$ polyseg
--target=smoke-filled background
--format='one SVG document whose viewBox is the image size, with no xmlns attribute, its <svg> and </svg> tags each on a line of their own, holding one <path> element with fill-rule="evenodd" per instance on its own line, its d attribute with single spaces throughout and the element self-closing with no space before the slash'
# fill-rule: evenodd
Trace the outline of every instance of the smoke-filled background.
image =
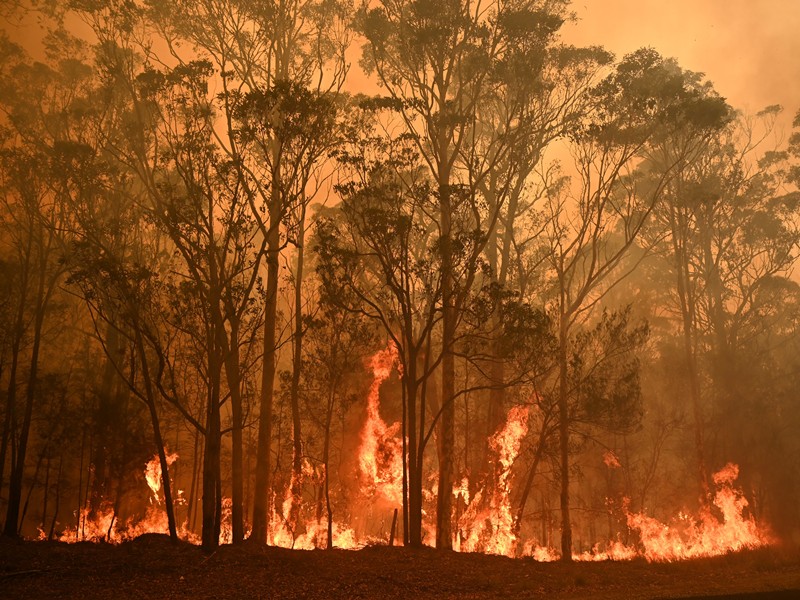
<svg viewBox="0 0 800 600">
<path fill-rule="evenodd" d="M 247 538 L 287 547 L 355 547 L 384 541 L 518 556 L 674 560 L 800 540 L 800 401 L 800 292 L 795 271 L 800 233 L 800 138 L 792 136 L 800 103 L 800 10 L 792 0 L 719 1 L 545 0 L 479 3 L 294 1 L 120 2 L 11 3 L 2 10 L 2 182 L 0 334 L 0 501 L 5 535 L 71 541 L 128 538 L 146 532 L 168 533 L 210 547 Z"/>
</svg>

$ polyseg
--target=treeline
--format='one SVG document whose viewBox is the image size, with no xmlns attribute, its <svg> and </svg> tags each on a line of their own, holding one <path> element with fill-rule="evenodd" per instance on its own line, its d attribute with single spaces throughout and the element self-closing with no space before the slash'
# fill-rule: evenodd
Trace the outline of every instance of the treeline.
<svg viewBox="0 0 800 600">
<path fill-rule="evenodd" d="M 625 531 L 622 496 L 634 507 L 667 510 L 687 500 L 710 504 L 713 470 L 736 460 L 752 510 L 786 536 L 798 532 L 798 424 L 800 290 L 791 275 L 798 251 L 798 136 L 784 144 L 774 126 L 779 106 L 749 117 L 732 109 L 705 78 L 646 48 L 618 59 L 600 47 L 580 48 L 563 43 L 559 30 L 572 17 L 566 0 L 381 0 L 357 6 L 345 0 L 67 0 L 35 4 L 42 23 L 43 58 L 35 60 L 7 37 L 0 38 L 2 222 L 0 232 L 0 369 L 2 421 L 0 468 L 6 535 L 54 535 L 73 512 L 126 511 L 144 460 L 158 453 L 171 536 L 184 521 L 201 532 L 203 547 L 214 549 L 229 505 L 233 544 L 248 536 L 264 544 L 276 512 L 296 535 L 305 516 L 327 524 L 327 547 L 332 545 L 334 515 L 351 514 L 354 457 L 370 374 L 368 358 L 391 341 L 401 364 L 384 405 L 401 423 L 403 478 L 401 529 L 405 544 L 424 543 L 424 513 L 434 517 L 436 547 L 452 548 L 460 501 L 453 491 L 467 476 L 471 492 L 495 484 L 489 439 L 517 403 L 531 407 L 530 428 L 515 468 L 514 523 L 563 553 Z M 168 451 L 180 447 L 183 491 L 171 486 Z M 353 81 L 367 78 L 374 95 L 352 94 Z M 87 30 L 86 40 L 69 32 L 75 23 Z"/>
</svg>

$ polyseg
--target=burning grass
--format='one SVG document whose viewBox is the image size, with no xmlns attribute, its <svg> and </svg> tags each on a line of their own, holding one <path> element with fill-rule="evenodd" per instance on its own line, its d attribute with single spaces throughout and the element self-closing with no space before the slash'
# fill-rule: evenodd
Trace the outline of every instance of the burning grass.
<svg viewBox="0 0 800 600">
<path fill-rule="evenodd" d="M 592 550 L 573 554 L 573 560 L 580 562 L 629 561 L 642 558 L 649 562 L 669 562 L 718 556 L 766 547 L 772 543 L 771 535 L 747 512 L 748 503 L 736 482 L 739 474 L 737 465 L 730 463 L 713 475 L 714 497 L 693 516 L 683 511 L 664 523 L 643 512 L 631 513 L 623 500 L 628 529 L 636 541 L 626 544 L 616 540 L 596 545 Z M 520 538 L 512 516 L 511 499 L 514 480 L 512 470 L 529 427 L 529 421 L 535 418 L 535 408 L 523 405 L 511 408 L 505 424 L 488 440 L 492 452 L 493 476 L 470 497 L 470 483 L 467 477 L 458 482 L 452 492 L 456 499 L 453 518 L 457 525 L 452 546 L 457 551 L 514 557 L 529 557 L 538 562 L 552 562 L 561 558 L 557 550 Z M 367 414 L 361 433 L 358 461 L 361 502 L 392 510 L 401 508 L 402 500 L 402 447 L 399 422 L 388 426 L 380 416 L 380 387 L 399 366 L 396 348 L 391 345 L 375 354 L 369 362 L 374 377 L 367 399 Z M 87 541 L 121 543 L 149 533 L 163 533 L 168 530 L 161 492 L 162 474 L 158 455 L 145 464 L 144 476 L 151 493 L 145 517 L 137 521 L 118 522 L 113 508 L 82 514 L 77 525 L 64 531 L 58 539 L 67 542 Z M 289 485 L 281 500 L 274 498 L 268 540 L 271 545 L 284 548 L 309 550 L 326 547 L 328 522 L 324 516 L 297 522 L 290 521 L 302 512 L 313 514 L 313 510 L 293 510 L 298 505 L 303 509 L 303 498 L 291 495 L 295 485 Z M 349 523 L 332 522 L 333 548 L 352 550 L 387 542 L 365 534 L 359 535 Z M 228 499 L 219 540 L 224 544 L 232 540 Z M 200 543 L 197 536 L 184 525 L 179 528 L 179 537 L 193 544 Z M 607 451 L 602 460 L 609 469 L 620 468 L 619 458 Z M 309 464 L 304 468 L 303 477 L 325 477 Z M 435 531 L 435 524 L 429 518 L 422 523 L 426 531 Z M 428 494 L 429 505 L 435 504 L 436 485 Z M 174 453 L 167 453 L 167 464 L 172 465 L 179 457 Z"/>
</svg>

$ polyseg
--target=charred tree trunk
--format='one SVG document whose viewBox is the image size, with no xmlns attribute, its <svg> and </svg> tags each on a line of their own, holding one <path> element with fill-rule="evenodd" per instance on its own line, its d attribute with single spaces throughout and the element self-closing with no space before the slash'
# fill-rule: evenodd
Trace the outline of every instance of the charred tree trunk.
<svg viewBox="0 0 800 600">
<path fill-rule="evenodd" d="M 297 263 L 295 277 L 294 304 L 293 367 L 290 393 L 291 413 L 292 417 L 293 451 L 291 486 L 291 493 L 294 500 L 291 508 L 290 515 L 286 515 L 290 524 L 290 528 L 294 531 L 298 522 L 302 489 L 302 441 L 300 411 L 300 378 L 302 370 L 303 315 L 302 308 L 302 289 L 304 260 L 305 206 L 300 208 L 301 213 L 298 225 L 297 240 Z"/>
<path fill-rule="evenodd" d="M 276 365 L 278 277 L 280 246 L 280 225 L 282 217 L 282 203 L 278 183 L 280 179 L 280 171 L 276 165 L 273 169 L 273 185 L 269 213 L 270 222 L 267 234 L 268 238 L 266 259 L 267 273 L 263 350 L 263 361 L 256 472 L 254 488 L 254 501 L 252 539 L 260 543 L 267 543 L 269 512 L 271 501 L 270 471 L 272 424 L 272 413 Z"/>
<path fill-rule="evenodd" d="M 196 528 L 197 500 L 196 498 L 197 494 L 199 476 L 200 440 L 200 432 L 196 429 L 194 433 L 194 446 L 192 462 L 192 471 L 187 508 L 187 518 L 189 529 L 195 532 Z"/>
<path fill-rule="evenodd" d="M 218 507 L 222 501 L 217 492 L 220 475 L 220 431 L 219 382 L 214 383 L 212 374 L 212 380 L 208 395 L 205 444 L 203 463 L 202 494 L 202 546 L 205 551 L 213 551 L 218 547 L 219 539 L 217 519 L 219 514 Z"/>
<path fill-rule="evenodd" d="M 548 422 L 546 418 L 543 422 L 537 442 L 537 446 L 531 466 L 522 489 L 518 508 L 513 522 L 512 531 L 515 536 L 519 536 L 524 515 L 524 513 L 533 484 L 543 453 L 548 430 Z"/>
<path fill-rule="evenodd" d="M 422 547 L 422 481 L 423 477 L 422 466 L 422 451 L 424 447 L 424 405 L 417 406 L 418 398 L 416 354 L 412 351 L 408 353 L 409 359 L 404 367 L 403 375 L 404 385 L 406 389 L 407 421 L 407 426 L 406 430 L 408 438 L 407 445 L 408 489 L 407 508 L 408 529 L 405 535 L 408 545 L 415 547 Z"/>
<path fill-rule="evenodd" d="M 572 531 L 570 513 L 570 497 L 569 493 L 570 477 L 569 470 L 570 466 L 569 453 L 569 411 L 568 368 L 568 338 L 567 315 L 562 311 L 560 316 L 559 337 L 559 375 L 558 398 L 561 486 L 560 495 L 561 521 L 561 561 L 572 562 Z"/>
<path fill-rule="evenodd" d="M 161 476 L 165 502 L 165 509 L 167 514 L 169 535 L 173 542 L 177 542 L 178 538 L 169 474 L 169 467 L 165 450 L 163 437 L 161 433 L 160 423 L 155 402 L 153 382 L 150 375 L 148 361 L 141 334 L 137 327 L 135 334 L 135 341 L 141 364 L 141 369 L 145 390 L 145 395 L 150 416 L 161 469 Z"/>
<path fill-rule="evenodd" d="M 95 515 L 100 508 L 103 501 L 108 498 L 110 471 L 110 457 L 114 454 L 108 450 L 116 443 L 115 416 L 117 398 L 115 396 L 115 383 L 117 375 L 113 356 L 106 356 L 100 387 L 97 391 L 97 405 L 95 409 L 95 434 L 99 441 L 95 446 L 91 462 L 94 468 L 94 476 L 90 496 L 90 516 Z M 116 328 L 109 323 L 106 326 L 106 346 L 110 355 L 119 353 L 121 340 Z"/>
<path fill-rule="evenodd" d="M 16 537 L 18 529 L 24 469 L 33 411 L 33 406 L 37 390 L 39 357 L 44 319 L 52 287 L 45 289 L 45 271 L 46 264 L 42 263 L 36 299 L 36 311 L 34 320 L 33 341 L 31 352 L 30 366 L 25 397 L 25 407 L 19 440 L 16 449 L 16 460 L 12 463 L 12 467 L 10 480 L 7 512 L 4 532 L 7 536 Z"/>
<path fill-rule="evenodd" d="M 335 392 L 332 388 L 329 392 L 326 414 L 324 437 L 323 452 L 324 484 L 324 496 L 327 519 L 327 542 L 326 549 L 333 549 L 333 527 L 332 508 L 330 494 L 330 438 L 335 396 Z"/>
<path fill-rule="evenodd" d="M 59 456 L 59 465 L 56 483 L 56 494 L 54 511 L 47 537 L 47 541 L 51 541 L 54 535 L 54 531 L 60 507 L 61 489 L 61 481 L 63 461 L 63 456 Z"/>
<path fill-rule="evenodd" d="M 232 421 L 232 495 L 231 499 L 232 543 L 236 544 L 242 542 L 244 538 L 244 517 L 243 513 L 244 499 L 243 439 L 243 410 L 241 390 L 241 382 L 239 348 L 239 321 L 233 314 L 230 321 L 230 340 L 226 354 L 226 361 L 225 370 L 231 399 Z M 224 327 L 220 327 L 220 331 L 224 336 Z"/>
<path fill-rule="evenodd" d="M 456 323 L 455 289 L 452 242 L 452 229 L 451 218 L 452 212 L 449 183 L 450 176 L 447 169 L 442 169 L 439 182 L 440 205 L 442 292 L 443 313 L 442 324 L 442 383 L 440 436 L 441 450 L 437 502 L 437 524 L 436 545 L 437 549 L 452 549 L 452 493 L 454 477 L 453 466 L 455 441 L 454 437 L 455 417 L 455 359 L 453 347 Z"/>
</svg>

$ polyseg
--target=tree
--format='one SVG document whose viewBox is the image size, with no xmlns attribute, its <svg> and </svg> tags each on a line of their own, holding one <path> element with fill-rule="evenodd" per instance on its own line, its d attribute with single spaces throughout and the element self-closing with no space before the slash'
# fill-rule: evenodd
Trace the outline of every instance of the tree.
<svg viewBox="0 0 800 600">
<path fill-rule="evenodd" d="M 770 289 L 781 284 L 795 260 L 798 238 L 795 222 L 797 194 L 781 192 L 787 154 L 763 148 L 780 107 L 770 107 L 752 119 L 740 115 L 700 147 L 691 163 L 685 164 L 667 186 L 649 235 L 663 240 L 660 250 L 669 261 L 672 282 L 670 299 L 681 326 L 684 357 L 689 380 L 694 422 L 698 482 L 703 503 L 709 500 L 707 429 L 711 419 L 717 420 L 721 439 L 739 439 L 748 427 L 741 415 L 747 404 L 747 384 L 743 375 L 755 360 L 753 343 L 774 297 Z M 662 161 L 674 155 L 676 142 L 665 138 L 653 159 Z M 735 454 L 734 442 L 723 442 L 727 455 Z M 709 404 L 717 407 L 713 415 L 708 411 Z"/>
<path fill-rule="evenodd" d="M 498 219 L 501 202 L 485 206 L 478 186 L 513 147 L 515 126 L 525 102 L 515 101 L 502 116 L 501 125 L 483 145 L 494 150 L 481 155 L 474 153 L 475 127 L 480 105 L 509 83 L 502 77 L 504 68 L 515 64 L 515 57 L 529 48 L 546 48 L 564 21 L 565 2 L 486 3 L 451 0 L 445 2 L 419 1 L 386 1 L 362 10 L 361 29 L 368 42 L 364 49 L 363 65 L 377 74 L 380 83 L 399 106 L 405 128 L 415 142 L 433 183 L 438 205 L 438 249 L 442 279 L 441 367 L 442 381 L 439 442 L 440 446 L 439 484 L 437 498 L 437 548 L 452 548 L 451 524 L 455 434 L 455 359 L 454 342 L 462 308 L 475 276 L 478 260 Z"/>
<path fill-rule="evenodd" d="M 674 61 L 663 59 L 653 50 L 641 50 L 625 57 L 611 74 L 596 86 L 592 94 L 594 101 L 586 122 L 575 132 L 571 146 L 579 181 L 574 197 L 563 179 L 545 185 L 551 186 L 544 210 L 547 215 L 546 235 L 554 286 L 553 310 L 558 329 L 560 470 L 561 480 L 562 560 L 571 561 L 572 549 L 569 491 L 570 453 L 570 415 L 569 352 L 573 327 L 584 319 L 610 289 L 631 271 L 618 270 L 625 256 L 631 250 L 677 169 L 692 158 L 703 141 L 723 124 L 727 116 L 727 106 L 696 74 L 683 72 Z M 645 187 L 628 177 L 654 142 L 671 135 L 681 138 L 680 151 L 653 173 L 655 185 Z"/>
<path fill-rule="evenodd" d="M 402 368 L 403 394 L 403 507 L 406 543 L 415 546 L 422 545 L 423 460 L 425 448 L 432 434 L 435 423 L 428 424 L 427 391 L 430 376 L 441 360 L 441 353 L 432 352 L 432 332 L 440 318 L 441 279 L 438 256 L 436 226 L 429 216 L 436 205 L 413 141 L 404 136 L 395 139 L 379 136 L 374 111 L 380 112 L 385 103 L 365 100 L 363 113 L 358 112 L 346 137 L 350 142 L 340 150 L 338 158 L 343 165 L 342 183 L 337 186 L 342 199 L 336 218 L 319 220 L 315 250 L 319 257 L 318 271 L 327 299 L 346 310 L 360 314 L 380 324 L 398 352 Z"/>
</svg>

